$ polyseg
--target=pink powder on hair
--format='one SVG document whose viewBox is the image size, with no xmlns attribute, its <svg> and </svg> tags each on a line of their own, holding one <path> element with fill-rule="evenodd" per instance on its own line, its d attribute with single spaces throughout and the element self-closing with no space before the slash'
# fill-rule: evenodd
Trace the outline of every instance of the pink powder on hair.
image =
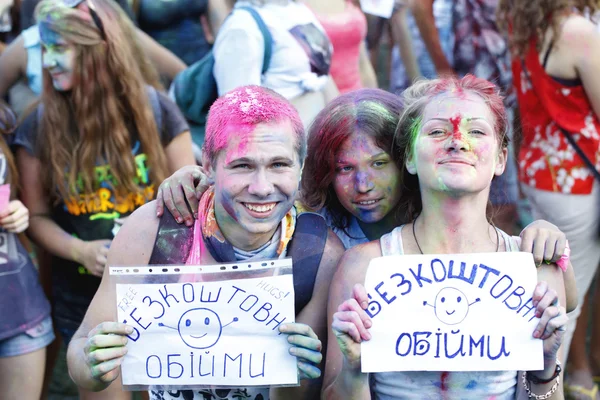
<svg viewBox="0 0 600 400">
<path fill-rule="evenodd" d="M 244 149 L 247 144 L 249 136 L 254 130 L 255 126 L 261 123 L 275 123 L 287 120 L 291 121 L 296 133 L 304 135 L 303 126 L 297 111 L 287 100 L 272 90 L 258 86 L 245 86 L 235 89 L 221 97 L 211 106 L 206 127 L 204 150 L 211 159 L 220 151 L 223 150 L 234 136 L 240 139 L 240 152 Z"/>
</svg>

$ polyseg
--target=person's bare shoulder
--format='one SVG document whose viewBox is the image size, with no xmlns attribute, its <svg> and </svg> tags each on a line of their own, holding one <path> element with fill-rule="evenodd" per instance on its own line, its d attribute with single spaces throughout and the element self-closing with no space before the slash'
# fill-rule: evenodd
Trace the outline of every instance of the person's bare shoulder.
<svg viewBox="0 0 600 400">
<path fill-rule="evenodd" d="M 561 30 L 557 46 L 562 47 L 576 51 L 587 51 L 592 50 L 588 47 L 593 43 L 596 43 L 600 37 L 600 33 L 596 24 L 585 17 L 577 14 L 572 14 L 564 19 L 561 25 Z"/>
<path fill-rule="evenodd" d="M 108 265 L 147 265 L 151 256 L 158 231 L 159 219 L 156 215 L 156 202 L 152 201 L 139 208 L 127 218 L 125 222 L 112 242 L 108 257 Z"/>
<path fill-rule="evenodd" d="M 380 244 L 378 240 L 355 246 L 345 252 L 340 261 L 334 280 L 344 282 L 344 286 L 351 288 L 354 284 L 359 283 L 363 284 L 367 269 L 372 259 L 382 256 Z"/>
</svg>

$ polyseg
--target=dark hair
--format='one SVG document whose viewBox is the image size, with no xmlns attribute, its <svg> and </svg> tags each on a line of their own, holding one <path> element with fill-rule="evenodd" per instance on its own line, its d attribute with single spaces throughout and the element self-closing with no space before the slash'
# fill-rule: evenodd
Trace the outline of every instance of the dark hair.
<svg viewBox="0 0 600 400">
<path fill-rule="evenodd" d="M 401 99 L 397 96 L 379 89 L 361 89 L 339 96 L 325 107 L 316 117 L 309 130 L 308 149 L 305 166 L 301 183 L 303 203 L 315 211 L 327 206 L 335 227 L 346 230 L 350 221 L 350 213 L 342 206 L 332 186 L 335 176 L 335 160 L 336 154 L 341 145 L 354 133 L 366 134 L 375 139 L 376 144 L 391 156 L 393 152 L 394 134 L 402 107 Z M 396 160 L 398 167 L 403 163 Z"/>
<path fill-rule="evenodd" d="M 495 119 L 493 126 L 500 146 L 504 148 L 508 148 L 508 119 L 500 90 L 495 84 L 469 74 L 462 78 L 452 77 L 419 81 L 403 92 L 404 110 L 399 120 L 395 135 L 395 140 L 398 144 L 398 150 L 391 155 L 402 171 L 403 187 L 403 194 L 400 207 L 406 211 L 406 221 L 413 221 L 422 210 L 422 205 L 418 177 L 407 172 L 404 161 L 412 155 L 415 140 L 418 135 L 422 125 L 422 117 L 424 109 L 436 96 L 446 93 L 458 93 L 471 92 L 481 97 L 489 107 Z"/>
</svg>

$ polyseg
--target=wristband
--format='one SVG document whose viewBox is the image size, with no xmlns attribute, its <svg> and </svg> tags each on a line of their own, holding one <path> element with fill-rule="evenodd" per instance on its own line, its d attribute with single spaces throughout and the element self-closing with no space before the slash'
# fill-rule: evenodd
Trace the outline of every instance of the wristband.
<svg viewBox="0 0 600 400">
<path fill-rule="evenodd" d="M 555 380 L 560 374 L 562 370 L 560 361 L 557 358 L 556 363 L 556 365 L 554 373 L 550 378 L 546 379 L 542 379 L 529 372 L 526 373 L 527 379 L 529 381 L 534 384 L 540 385 L 541 384 L 547 384 Z"/>
</svg>

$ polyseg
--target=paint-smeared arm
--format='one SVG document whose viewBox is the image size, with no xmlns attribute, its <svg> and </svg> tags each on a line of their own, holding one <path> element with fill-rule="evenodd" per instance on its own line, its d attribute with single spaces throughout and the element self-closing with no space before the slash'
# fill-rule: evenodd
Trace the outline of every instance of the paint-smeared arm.
<svg viewBox="0 0 600 400">
<path fill-rule="evenodd" d="M 192 226 L 198 212 L 199 201 L 202 195 L 210 185 L 207 175 L 204 172 L 202 167 L 194 165 L 181 168 L 163 182 L 158 189 L 157 198 L 157 216 L 162 216 L 165 206 L 178 223 L 185 222 L 187 226 Z"/>
<path fill-rule="evenodd" d="M 556 360 L 560 359 L 564 365 L 563 351 L 561 346 L 564 336 L 568 319 L 564 306 L 566 299 L 564 277 L 562 271 L 554 265 L 544 265 L 537 269 L 538 281 L 533 297 L 534 304 L 536 304 L 536 315 L 540 316 L 540 322 L 536 328 L 540 333 L 539 337 L 544 340 L 544 370 L 530 372 L 539 378 L 545 380 L 553 376 L 556 366 Z M 531 391 L 538 395 L 543 395 L 551 391 L 556 380 L 552 380 L 549 384 L 540 384 L 528 383 Z M 529 399 L 522 381 L 522 371 L 518 371 L 517 387 L 516 398 L 520 400 Z M 555 399 L 564 399 L 562 384 L 551 398 Z"/>
<path fill-rule="evenodd" d="M 533 253 L 535 265 L 542 265 L 543 261 L 555 263 L 565 254 L 566 242 L 567 244 L 566 235 L 554 225 L 547 221 L 543 220 L 536 220 L 524 228 L 520 235 L 521 239 L 520 251 Z M 577 307 L 578 299 L 573 268 L 569 262 L 568 268 L 565 272 L 564 277 L 564 282 L 566 294 L 566 301 L 565 306 L 568 312 L 572 311 Z M 557 268 L 556 264 L 551 264 Z"/>
<path fill-rule="evenodd" d="M 361 373 L 360 348 L 360 340 L 367 340 L 369 334 L 366 330 L 370 320 L 364 311 L 368 302 L 363 285 L 369 263 L 372 258 L 381 256 L 378 243 L 374 242 L 354 247 L 347 251 L 342 258 L 332 281 L 328 302 L 328 317 L 329 335 L 322 398 L 337 400 L 347 399 L 366 400 L 371 399 L 369 384 L 369 374 Z"/>
<path fill-rule="evenodd" d="M 307 357 L 299 357 L 300 374 L 306 376 L 314 376 L 317 371 L 320 360 L 309 361 L 310 355 L 314 355 L 317 351 L 324 355 L 327 345 L 327 337 L 328 327 L 327 322 L 326 307 L 329 290 L 336 267 L 344 251 L 343 245 L 339 238 L 330 230 L 316 278 L 311 299 L 297 317 L 295 325 L 310 327 L 321 345 L 312 350 L 299 348 L 300 354 L 307 353 Z M 322 378 L 301 380 L 301 386 L 292 388 L 271 388 L 270 398 L 274 400 L 313 399 L 318 398 L 321 388 Z M 298 335 L 289 335 L 288 340 L 298 349 L 298 342 L 293 339 L 301 337 Z M 322 355 L 317 358 L 322 359 Z"/>
<path fill-rule="evenodd" d="M 4 98 L 8 92 L 8 90 L 18 82 L 20 78 L 24 77 L 26 68 L 27 58 L 27 54 L 24 45 L 24 39 L 22 35 L 19 35 L 2 53 L 0 56 L 0 71 L 3 71 L 0 75 L 0 97 Z"/>
<path fill-rule="evenodd" d="M 70 376 L 79 387 L 92 391 L 101 391 L 106 389 L 109 393 L 115 393 L 114 397 L 108 396 L 105 398 L 118 398 L 117 393 L 122 391 L 120 380 L 115 381 L 120 371 L 119 367 L 126 352 L 127 334 L 133 333 L 133 327 L 114 321 L 114 312 L 116 308 L 115 285 L 111 280 L 106 268 L 101 283 L 87 311 L 83 321 L 70 343 L 67 354 L 67 360 Z M 155 215 L 155 202 L 150 202 L 137 210 L 129 216 L 113 241 L 108 257 L 108 265 L 147 265 L 152 252 L 159 222 Z"/>
</svg>

